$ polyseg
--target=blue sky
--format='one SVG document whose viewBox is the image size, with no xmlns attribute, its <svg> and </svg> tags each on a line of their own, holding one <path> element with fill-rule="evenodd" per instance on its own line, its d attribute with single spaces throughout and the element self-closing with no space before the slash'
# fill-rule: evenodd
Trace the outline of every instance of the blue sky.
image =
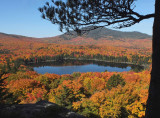
<svg viewBox="0 0 160 118">
<path fill-rule="evenodd" d="M 38 10 L 38 8 L 44 5 L 46 1 L 51 1 L 49 0 L 0 0 L 0 32 L 11 34 L 24 35 L 24 36 L 37 37 L 49 37 L 56 36 L 62 34 L 62 32 L 60 32 L 58 26 L 56 25 L 51 24 L 49 21 L 44 20 L 41 18 L 41 14 Z M 141 22 L 140 23 L 128 28 L 119 29 L 122 31 L 138 31 L 152 35 L 152 31 L 153 19 L 149 19 Z M 137 0 L 135 10 L 142 14 L 153 13 L 154 11 L 154 4 L 155 0 Z"/>
</svg>

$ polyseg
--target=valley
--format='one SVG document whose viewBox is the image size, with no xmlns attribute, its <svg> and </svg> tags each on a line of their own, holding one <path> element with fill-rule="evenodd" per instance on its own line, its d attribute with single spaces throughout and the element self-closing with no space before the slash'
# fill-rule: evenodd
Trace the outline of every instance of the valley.
<svg viewBox="0 0 160 118">
<path fill-rule="evenodd" d="M 8 104 L 16 103 L 23 104 L 32 104 L 43 99 L 57 104 L 90 118 L 94 117 L 99 118 L 111 117 L 115 118 L 119 117 L 140 118 L 144 117 L 145 113 L 150 78 L 151 62 L 152 43 L 151 36 L 149 35 L 138 32 L 121 32 L 104 28 L 94 30 L 80 36 L 78 36 L 73 32 L 54 37 L 41 38 L 37 38 L 0 33 L 0 68 L 1 80 L 5 79 L 3 86 L 7 89 L 7 93 L 13 96 L 4 100 L 1 102 Z M 128 67 L 124 64 L 132 64 L 133 69 L 121 72 L 109 72 L 108 70 L 99 72 L 80 72 L 74 71 L 68 75 L 68 73 L 64 74 L 46 73 L 40 74 L 33 70 L 33 66 L 37 67 L 42 66 L 46 63 L 46 66 L 53 65 L 50 61 L 54 61 L 55 65 L 62 64 L 63 66 L 67 65 L 66 59 L 73 59 L 68 65 L 72 65 L 72 63 L 81 65 L 91 63 L 96 60 L 98 63 L 111 62 L 113 63 L 106 63 L 103 65 L 108 65 L 114 68 L 118 62 L 120 66 Z M 141 66 L 145 66 L 145 69 L 136 69 L 134 65 Z M 73 68 L 70 70 L 77 70 Z M 96 68 L 92 66 L 91 68 Z"/>
</svg>

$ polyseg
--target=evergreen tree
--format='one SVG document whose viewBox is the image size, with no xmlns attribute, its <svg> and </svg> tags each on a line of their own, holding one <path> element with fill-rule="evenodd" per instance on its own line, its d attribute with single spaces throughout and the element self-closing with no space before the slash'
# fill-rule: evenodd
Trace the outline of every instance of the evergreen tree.
<svg viewBox="0 0 160 118">
<path fill-rule="evenodd" d="M 110 90 L 114 87 L 118 87 L 116 86 L 121 85 L 123 87 L 125 84 L 125 82 L 123 78 L 118 74 L 116 76 L 115 74 L 111 76 L 108 81 L 106 87 L 107 85 L 107 89 Z"/>
</svg>

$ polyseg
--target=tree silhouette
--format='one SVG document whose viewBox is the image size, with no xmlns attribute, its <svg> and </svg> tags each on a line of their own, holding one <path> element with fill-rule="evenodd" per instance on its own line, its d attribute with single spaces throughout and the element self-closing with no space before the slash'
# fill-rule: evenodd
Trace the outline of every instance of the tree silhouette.
<svg viewBox="0 0 160 118">
<path fill-rule="evenodd" d="M 101 27 L 108 26 L 114 24 L 116 28 L 120 28 L 129 27 L 143 20 L 151 18 L 154 18 L 152 46 L 153 46 L 152 53 L 152 64 L 151 79 L 149 91 L 149 95 L 147 103 L 146 114 L 146 118 L 155 118 L 160 117 L 159 109 L 160 105 L 160 51 L 160 32 L 159 34 L 160 28 L 160 2 L 159 0 L 155 0 L 155 13 L 151 14 L 142 15 L 137 12 L 134 11 L 135 5 L 135 1 L 137 0 L 68 0 L 65 2 L 61 1 L 63 0 L 58 0 L 56 1 L 52 0 L 52 2 L 51 3 L 47 2 L 42 8 L 39 8 L 39 10 L 42 14 L 42 18 L 43 18 L 50 21 L 54 24 L 58 24 L 60 29 L 60 31 L 66 30 L 68 33 L 70 30 L 74 30 L 78 34 L 80 35 L 90 30 L 92 30 Z M 83 28 L 83 27 L 87 27 L 88 28 Z"/>
</svg>

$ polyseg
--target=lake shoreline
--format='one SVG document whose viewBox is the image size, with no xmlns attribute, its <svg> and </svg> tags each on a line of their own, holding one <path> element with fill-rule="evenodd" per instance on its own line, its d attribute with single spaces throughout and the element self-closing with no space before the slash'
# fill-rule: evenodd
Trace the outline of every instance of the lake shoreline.
<svg viewBox="0 0 160 118">
<path fill-rule="evenodd" d="M 130 63 L 122 63 L 100 60 L 95 59 L 91 59 L 73 58 L 66 58 L 60 61 L 54 60 L 48 60 L 35 63 L 31 62 L 33 63 L 26 64 L 29 66 L 33 68 L 34 70 L 35 71 L 39 73 L 44 74 L 45 72 L 52 73 L 60 74 L 61 76 L 61 73 L 65 74 L 70 74 L 74 72 L 103 72 L 107 70 L 107 71 L 112 72 L 120 72 L 133 70 L 132 71 L 138 72 L 145 69 L 143 68 L 145 67 L 137 65 Z M 64 73 L 62 72 L 60 71 L 64 71 Z M 68 73 L 68 71 L 72 71 L 70 72 Z"/>
<path fill-rule="evenodd" d="M 85 61 L 90 61 L 103 62 L 109 63 L 122 64 L 132 65 L 139 66 L 146 68 L 149 67 L 149 64 L 141 64 L 143 65 L 136 64 L 129 62 L 120 62 L 110 61 L 95 59 L 90 59 L 76 58 L 63 58 L 62 62 L 64 60 L 72 60 Z M 35 63 L 40 63 L 43 62 L 41 63 L 48 62 L 57 62 L 55 61 L 59 62 L 59 60 L 47 60 L 43 61 L 40 61 Z M 28 62 L 29 64 L 34 63 L 36 62 Z"/>
</svg>

